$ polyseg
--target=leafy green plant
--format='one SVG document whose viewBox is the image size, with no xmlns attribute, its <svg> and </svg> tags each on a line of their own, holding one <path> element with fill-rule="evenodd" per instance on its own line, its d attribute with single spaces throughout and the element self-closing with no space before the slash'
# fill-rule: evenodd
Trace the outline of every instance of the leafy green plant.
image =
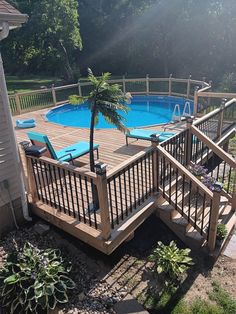
<svg viewBox="0 0 236 314">
<path fill-rule="evenodd" d="M 185 272 L 186 272 L 189 267 L 194 264 L 189 254 L 191 250 L 189 249 L 179 249 L 174 241 L 171 241 L 169 245 L 165 245 L 161 242 L 158 242 L 158 246 L 149 257 L 149 260 L 155 262 L 156 266 L 156 270 L 159 274 L 163 272 L 168 275 L 170 279 L 177 279 Z"/>
<path fill-rule="evenodd" d="M 222 309 L 224 314 L 235 314 L 236 312 L 236 299 L 231 297 L 228 292 L 225 291 L 220 285 L 215 282 L 211 285 L 213 286 L 213 291 L 209 294 L 209 298 L 217 303 L 218 306 L 221 306 Z"/>
<path fill-rule="evenodd" d="M 216 233 L 217 239 L 222 240 L 226 237 L 228 232 L 226 227 L 225 225 L 220 223 L 220 224 L 217 225 L 217 235 Z"/>
<path fill-rule="evenodd" d="M 49 249 L 45 250 L 40 250 L 35 248 L 27 242 L 21 252 L 15 251 L 8 255 L 7 259 L 0 272 L 0 283 L 1 305 L 7 309 L 7 313 L 18 313 L 44 313 L 50 309 L 54 309 L 58 303 L 64 303 L 68 302 L 68 290 L 73 289 L 76 285 L 68 276 L 71 267 L 64 264 L 59 250 L 53 250 Z"/>
</svg>

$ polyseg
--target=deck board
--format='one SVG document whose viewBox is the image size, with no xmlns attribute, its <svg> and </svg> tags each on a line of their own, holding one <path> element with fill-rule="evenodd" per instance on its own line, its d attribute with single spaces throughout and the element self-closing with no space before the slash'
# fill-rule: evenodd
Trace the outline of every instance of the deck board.
<svg viewBox="0 0 236 314">
<path fill-rule="evenodd" d="M 14 126 L 17 119 L 25 119 L 32 118 L 36 119 L 37 125 L 34 129 L 15 129 L 16 133 L 17 141 L 20 142 L 24 140 L 28 140 L 27 132 L 32 131 L 43 133 L 48 136 L 53 146 L 56 150 L 70 145 L 79 141 L 89 141 L 89 129 L 82 128 L 66 127 L 53 123 L 44 120 L 43 116 L 48 110 L 45 109 L 23 114 L 19 116 L 14 116 L 13 119 Z M 115 129 L 95 129 L 95 143 L 100 145 L 99 148 L 99 160 L 107 164 L 109 170 L 121 163 L 150 145 L 150 141 L 143 141 L 129 140 L 130 145 L 126 146 L 124 134 Z M 182 125 L 178 126 L 171 125 L 170 128 L 174 131 L 178 132 L 184 129 L 186 123 L 182 123 Z M 78 159 L 80 163 L 78 164 L 89 164 L 89 157 L 86 155 Z M 162 125 L 148 128 L 148 129 L 159 130 L 163 131 L 166 126 Z"/>
</svg>

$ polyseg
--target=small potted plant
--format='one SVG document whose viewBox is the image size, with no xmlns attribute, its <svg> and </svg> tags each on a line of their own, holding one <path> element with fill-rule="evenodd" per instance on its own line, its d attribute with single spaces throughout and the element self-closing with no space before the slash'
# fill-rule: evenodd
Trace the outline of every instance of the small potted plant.
<svg viewBox="0 0 236 314">
<path fill-rule="evenodd" d="M 202 177 L 206 175 L 207 171 L 207 170 L 204 166 L 196 164 L 195 164 L 191 166 L 190 170 L 194 176 L 196 176 L 200 181 Z"/>
<path fill-rule="evenodd" d="M 224 224 L 220 223 L 217 226 L 216 242 L 216 245 L 220 246 L 222 242 L 225 238 L 226 237 L 228 232 L 226 226 Z"/>
</svg>

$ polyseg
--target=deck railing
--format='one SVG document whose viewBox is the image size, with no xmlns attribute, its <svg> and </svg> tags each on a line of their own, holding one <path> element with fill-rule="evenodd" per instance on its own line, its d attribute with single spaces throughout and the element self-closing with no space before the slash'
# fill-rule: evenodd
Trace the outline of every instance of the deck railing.
<svg viewBox="0 0 236 314">
<path fill-rule="evenodd" d="M 221 136 L 233 127 L 236 126 L 236 99 L 234 98 L 227 102 L 222 102 L 220 108 L 218 108 L 199 119 L 193 124 L 208 137 L 212 140 L 215 141 L 221 138 Z"/>
<path fill-rule="evenodd" d="M 52 86 L 52 87 L 34 91 L 17 93 L 9 95 L 9 104 L 13 115 L 19 115 L 23 113 L 59 105 L 68 102 L 69 95 L 77 94 L 87 96 L 92 88 L 91 82 L 84 82 L 82 81 L 77 83 L 58 87 Z M 130 78 L 114 79 L 110 80 L 110 84 L 118 84 L 122 86 L 123 92 L 130 92 L 134 95 L 144 94 L 149 95 L 167 95 L 172 96 L 185 97 L 188 99 L 193 99 L 196 91 L 196 86 L 204 88 L 211 86 L 208 83 L 201 81 L 192 80 L 191 78 L 187 79 L 178 79 L 171 76 L 168 78 L 151 78 L 147 75 L 143 78 Z"/>
<path fill-rule="evenodd" d="M 158 152 L 159 178 L 158 190 L 161 191 L 163 197 L 180 213 L 183 218 L 207 240 L 214 234 L 210 232 L 210 226 L 212 222 L 212 212 L 216 213 L 219 208 L 219 202 L 214 202 L 214 193 L 211 191 L 203 184 L 182 165 L 174 158 L 162 147 L 159 145 L 157 148 Z"/>
<path fill-rule="evenodd" d="M 148 149 L 135 155 L 135 156 L 126 161 L 122 164 L 108 172 L 107 177 L 108 198 L 112 229 L 116 225 L 118 225 L 127 217 L 137 210 L 152 194 L 155 190 L 154 168 L 156 155 L 153 148 L 148 148 Z"/>
<path fill-rule="evenodd" d="M 195 126 L 191 126 L 190 128 L 192 147 L 191 152 L 189 155 L 189 163 L 200 164 L 206 166 L 208 170 L 208 176 L 212 177 L 217 181 L 222 182 L 223 186 L 224 195 L 232 202 L 232 207 L 236 209 L 236 162 L 233 157 L 226 153 L 219 145 L 215 145 L 213 141 L 210 139 L 201 131 Z"/>
<path fill-rule="evenodd" d="M 68 164 L 58 162 L 46 157 L 37 158 L 28 156 L 27 158 L 28 170 L 28 174 L 31 184 L 30 190 L 34 202 L 40 201 L 45 204 L 50 206 L 60 212 L 72 217 L 76 218 L 81 222 L 97 229 L 101 229 L 101 217 L 93 210 L 95 202 L 93 192 L 93 186 L 97 184 L 97 178 L 96 174 L 88 171 L 83 171 L 80 169 Z"/>
</svg>

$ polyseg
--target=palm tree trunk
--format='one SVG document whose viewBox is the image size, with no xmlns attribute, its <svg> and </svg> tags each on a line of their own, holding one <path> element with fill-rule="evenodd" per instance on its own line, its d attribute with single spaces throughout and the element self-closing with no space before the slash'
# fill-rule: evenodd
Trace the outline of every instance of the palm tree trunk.
<svg viewBox="0 0 236 314">
<path fill-rule="evenodd" d="M 94 130 L 95 120 L 96 108 L 96 104 L 95 102 L 92 112 L 90 126 L 90 170 L 93 172 L 95 172 L 95 168 L 94 153 L 93 147 L 94 145 Z"/>
<path fill-rule="evenodd" d="M 94 105 L 92 111 L 90 126 L 90 170 L 93 172 L 95 172 L 95 168 L 94 153 L 93 147 L 94 143 L 94 128 L 95 124 L 96 106 L 96 102 L 95 100 Z M 98 209 L 99 207 L 99 203 L 97 187 L 92 182 L 91 186 L 92 190 L 93 202 L 94 206 L 94 210 Z"/>
</svg>

